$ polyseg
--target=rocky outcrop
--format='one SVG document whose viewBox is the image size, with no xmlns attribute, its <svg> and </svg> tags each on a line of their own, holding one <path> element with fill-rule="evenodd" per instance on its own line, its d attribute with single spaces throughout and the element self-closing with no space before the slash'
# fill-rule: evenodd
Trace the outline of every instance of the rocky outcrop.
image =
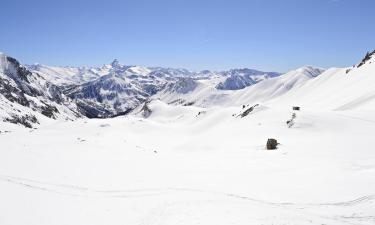
<svg viewBox="0 0 375 225">
<path fill-rule="evenodd" d="M 25 114 L 19 109 L 15 110 L 11 108 L 7 110 L 3 109 L 5 112 L 2 117 L 3 121 L 12 123 L 21 124 L 27 127 L 31 127 L 34 124 L 38 124 L 35 112 L 50 118 L 55 119 L 66 112 L 70 116 L 74 117 L 79 115 L 67 106 L 65 104 L 66 97 L 62 93 L 61 89 L 55 85 L 47 81 L 37 73 L 32 73 L 15 59 L 0 53 L 0 94 L 3 100 L 3 104 L 6 100 L 10 104 L 17 104 L 23 107 L 31 108 L 32 113 Z"/>
<path fill-rule="evenodd" d="M 238 115 L 237 116 L 237 117 L 241 117 L 242 118 L 248 116 L 255 108 L 259 106 L 259 104 L 256 104 L 250 107 L 245 105 L 243 105 L 242 109 L 243 107 L 243 111 Z"/>
<path fill-rule="evenodd" d="M 357 68 L 361 67 L 362 66 L 368 62 L 375 54 L 375 50 L 371 52 L 367 52 L 365 56 L 357 66 Z"/>
<path fill-rule="evenodd" d="M 32 128 L 34 124 L 39 124 L 39 122 L 37 118 L 33 115 L 28 114 L 24 115 L 20 115 L 14 114 L 9 117 L 3 119 L 4 122 L 7 122 L 15 124 L 20 124 L 28 128 Z"/>
<path fill-rule="evenodd" d="M 267 150 L 273 150 L 277 149 L 278 144 L 279 144 L 276 139 L 272 138 L 271 138 L 267 140 L 266 147 Z"/>
</svg>

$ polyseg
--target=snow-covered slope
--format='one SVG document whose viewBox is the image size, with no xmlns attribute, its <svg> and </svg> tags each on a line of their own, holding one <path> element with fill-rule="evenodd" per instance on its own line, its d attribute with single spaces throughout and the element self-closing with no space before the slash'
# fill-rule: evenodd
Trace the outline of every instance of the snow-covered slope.
<svg viewBox="0 0 375 225">
<path fill-rule="evenodd" d="M 38 64 L 30 65 L 26 67 L 34 73 L 37 73 L 44 77 L 44 78 L 57 85 L 72 84 L 77 84 L 89 81 L 95 79 L 104 74 L 108 72 L 108 70 L 98 70 L 93 68 L 77 67 L 59 67 L 49 66 Z"/>
<path fill-rule="evenodd" d="M 215 105 L 225 106 L 226 105 L 237 105 L 246 104 L 259 101 L 264 101 L 283 95 L 292 89 L 297 88 L 309 80 L 314 78 L 324 71 L 323 69 L 306 66 L 282 75 L 266 79 L 240 90 L 223 90 L 216 88 L 222 78 L 215 78 L 207 80 L 197 80 L 198 85 L 193 91 L 186 93 L 178 93 L 162 91 L 155 95 L 153 98 L 162 100 L 168 103 L 183 103 L 190 102 L 200 106 L 207 107 Z"/>
<path fill-rule="evenodd" d="M 262 105 L 247 116 L 242 118 L 231 116 L 241 111 L 242 107 L 205 108 L 169 105 L 157 100 L 148 104 L 151 114 L 146 118 L 141 114 L 130 115 L 108 119 L 88 119 L 69 122 L 59 122 L 34 130 L 6 128 L 0 122 L 0 207 L 2 224 L 9 225 L 27 224 L 32 225 L 104 224 L 181 225 L 204 224 L 225 225 L 229 224 L 240 225 L 258 224 L 269 225 L 281 224 L 296 225 L 374 225 L 375 207 L 375 160 L 372 145 L 375 117 L 373 113 L 365 116 L 355 112 L 344 111 L 339 115 L 334 111 L 319 112 L 302 108 L 297 114 L 294 127 L 288 128 L 284 122 L 291 116 L 290 109 L 281 109 Z M 265 151 L 266 139 L 275 137 L 280 144 L 276 151 Z"/>
<path fill-rule="evenodd" d="M 220 90 L 215 87 L 228 77 L 208 72 L 200 73 L 206 75 L 177 77 L 166 72 L 155 73 L 144 68 L 124 66 L 116 62 L 105 66 L 110 72 L 90 81 L 64 87 L 64 92 L 78 103 L 82 102 L 100 112 L 96 116 L 109 116 L 135 106 L 135 110 L 126 115 L 114 118 L 65 121 L 58 120 L 31 130 L 0 121 L 0 223 L 7 225 L 49 225 L 88 224 L 191 225 L 195 224 L 236 225 L 260 224 L 265 225 L 373 225 L 375 221 L 375 158 L 373 140 L 375 125 L 375 52 L 366 56 L 359 64 L 349 68 L 332 68 L 324 71 L 318 68 L 304 67 L 276 77 L 266 79 L 239 90 Z M 10 110 L 47 119 L 39 113 L 42 105 L 27 105 L 29 100 L 57 103 L 48 90 L 50 83 L 4 56 L 1 60 L 0 111 L 2 116 Z M 265 151 L 266 141 L 273 137 L 279 143 L 275 151 Z M 292 110 L 291 106 L 300 106 L 301 110 Z"/>
<path fill-rule="evenodd" d="M 283 95 L 294 89 L 299 88 L 307 82 L 314 79 L 320 75 L 324 70 L 320 68 L 315 68 L 311 66 L 305 66 L 295 70 L 291 71 L 278 77 L 266 80 L 241 91 L 232 94 L 233 103 L 238 105 L 243 104 L 258 102 L 263 102 Z"/>
<path fill-rule="evenodd" d="M 29 127 L 39 123 L 40 118 L 44 116 L 53 119 L 61 118 L 62 119 L 73 119 L 80 115 L 74 111 L 76 107 L 62 93 L 60 88 L 49 82 L 37 73 L 33 73 L 20 64 L 17 60 L 4 54 L 0 54 L 0 119 L 3 121 L 22 124 Z"/>
<path fill-rule="evenodd" d="M 285 95 L 273 101 L 276 104 L 284 104 L 288 103 L 302 106 L 306 108 L 313 108 L 323 110 L 352 110 L 357 109 L 374 111 L 375 107 L 375 51 L 373 53 L 367 56 L 358 64 L 354 67 L 348 68 L 333 68 L 326 71 L 316 78 L 306 83 L 299 88 L 291 91 Z"/>
</svg>

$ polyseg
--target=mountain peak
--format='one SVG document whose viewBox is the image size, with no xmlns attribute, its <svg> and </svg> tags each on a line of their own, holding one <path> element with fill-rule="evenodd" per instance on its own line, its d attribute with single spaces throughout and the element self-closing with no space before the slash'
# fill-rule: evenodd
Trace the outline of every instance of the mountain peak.
<svg viewBox="0 0 375 225">
<path fill-rule="evenodd" d="M 358 68 L 365 64 L 373 58 L 375 54 L 375 50 L 371 52 L 367 52 L 365 56 L 362 60 L 357 66 Z"/>
<path fill-rule="evenodd" d="M 119 65 L 119 61 L 116 59 L 114 59 L 111 63 L 110 65 L 113 67 L 117 67 Z"/>
<path fill-rule="evenodd" d="M 318 67 L 315 67 L 310 65 L 306 65 L 304 66 L 303 66 L 297 69 L 296 72 L 298 72 L 302 74 L 309 75 L 307 76 L 315 77 L 319 75 L 325 71 L 326 70 Z"/>
</svg>

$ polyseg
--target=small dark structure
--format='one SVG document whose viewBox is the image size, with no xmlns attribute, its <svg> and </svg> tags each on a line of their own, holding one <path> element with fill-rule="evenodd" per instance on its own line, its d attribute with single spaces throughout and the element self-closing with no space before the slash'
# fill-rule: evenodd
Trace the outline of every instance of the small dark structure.
<svg viewBox="0 0 375 225">
<path fill-rule="evenodd" d="M 300 107 L 298 106 L 293 106 L 293 110 L 298 111 L 300 110 Z"/>
<path fill-rule="evenodd" d="M 271 138 L 267 140 L 266 149 L 269 150 L 273 150 L 277 149 L 277 147 L 278 143 L 276 139 Z"/>
<path fill-rule="evenodd" d="M 296 113 L 292 113 L 292 118 L 285 123 L 289 126 L 287 127 L 291 128 L 293 125 L 294 127 L 294 121 L 296 117 Z"/>
</svg>

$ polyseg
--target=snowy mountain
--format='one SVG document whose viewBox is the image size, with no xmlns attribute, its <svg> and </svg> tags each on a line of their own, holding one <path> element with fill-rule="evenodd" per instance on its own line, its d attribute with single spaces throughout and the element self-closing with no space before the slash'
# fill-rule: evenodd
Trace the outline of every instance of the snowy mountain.
<svg viewBox="0 0 375 225">
<path fill-rule="evenodd" d="M 156 99 L 175 105 L 193 105 L 203 107 L 244 105 L 270 101 L 276 99 L 293 99 L 298 103 L 297 99 L 317 98 L 320 94 L 314 92 L 324 87 L 334 89 L 339 81 L 334 81 L 333 77 L 347 82 L 348 87 L 345 91 L 337 89 L 336 93 L 343 93 L 351 89 L 351 78 L 340 77 L 342 73 L 355 77 L 364 76 L 362 72 L 373 63 L 375 53 L 371 52 L 358 64 L 350 68 L 324 70 L 310 66 L 305 66 L 281 75 L 274 72 L 265 72 L 249 69 L 235 69 L 219 72 L 213 72 L 208 70 L 193 72 L 185 69 L 133 66 L 123 65 L 117 60 L 99 67 L 52 67 L 38 64 L 24 67 L 15 59 L 2 55 L 1 72 L 2 97 L 3 105 L 8 105 L 2 118 L 12 118 L 12 112 L 13 108 L 25 107 L 32 111 L 30 115 L 34 115 L 36 112 L 53 119 L 58 118 L 62 116 L 71 119 L 81 115 L 91 118 L 104 118 L 127 114 L 149 100 Z M 366 99 L 372 97 L 358 96 L 367 88 L 362 88 L 351 95 Z M 320 90 L 328 95 L 319 102 L 324 102 L 333 97 L 327 90 Z M 354 103 L 348 103 L 342 108 L 347 108 Z M 11 106 L 11 102 L 17 102 L 18 106 Z M 371 79 L 366 76 L 362 80 Z M 343 97 L 343 99 L 351 99 L 351 97 Z M 314 88 L 307 88 L 314 85 Z"/>
<path fill-rule="evenodd" d="M 250 102 L 256 102 L 260 101 L 262 102 L 281 96 L 290 91 L 298 88 L 302 86 L 306 83 L 312 80 L 321 75 L 324 71 L 323 69 L 310 66 L 305 66 L 289 72 L 280 76 L 265 80 L 247 88 L 232 94 L 234 99 L 235 99 L 232 104 L 246 104 Z"/>
<path fill-rule="evenodd" d="M 68 119 L 73 119 L 80 115 L 74 111 L 75 107 L 65 95 L 63 95 L 61 89 L 57 86 L 51 83 L 38 74 L 30 72 L 27 68 L 23 66 L 15 59 L 4 54 L 0 54 L 0 100 L 1 102 L 0 119 L 9 122 L 22 124 L 29 127 L 39 123 L 40 117 L 44 116 L 53 119 L 61 118 Z"/>
<path fill-rule="evenodd" d="M 375 163 L 373 143 L 375 124 L 375 52 L 371 52 L 353 67 L 323 69 L 305 66 L 281 75 L 258 80 L 248 76 L 256 82 L 239 90 L 223 90 L 216 87 L 228 78 L 247 75 L 224 75 L 209 71 L 178 75 L 168 69 L 153 70 L 145 67 L 121 65 L 118 61 L 101 67 L 106 73 L 85 81 L 78 77 L 77 82 L 69 81 L 57 86 L 47 74 L 28 70 L 12 58 L 2 55 L 0 59 L 0 190 L 2 212 L 0 218 L 3 224 L 137 224 L 152 225 L 230 224 L 245 225 L 251 224 L 328 225 L 373 225 L 375 220 Z M 270 138 L 278 143 L 275 150 L 265 150 Z M 38 122 L 42 125 L 32 130 L 11 123 L 17 122 L 35 127 Z M 76 120 L 75 113 L 87 116 Z M 72 111 L 71 118 L 63 109 Z M 89 119 L 85 117 L 99 117 L 103 119 Z M 102 118 L 125 114 L 115 118 Z M 62 121 L 65 117 L 75 121 Z"/>
<path fill-rule="evenodd" d="M 130 66 L 121 64 L 116 58 L 112 63 L 103 65 L 102 67 L 55 67 L 38 64 L 27 66 L 30 71 L 39 75 L 53 84 L 61 88 L 64 94 L 74 101 L 78 108 L 80 113 L 91 118 L 96 117 L 111 117 L 124 114 L 137 107 L 147 99 L 160 92 L 161 93 L 172 95 L 187 94 L 193 92 L 199 85 L 199 81 L 210 80 L 216 82 L 215 87 L 220 90 L 238 90 L 272 77 L 280 75 L 274 72 L 265 72 L 249 69 L 234 69 L 226 71 L 216 72 L 205 70 L 197 72 L 193 72 L 186 69 L 154 67 Z"/>
<path fill-rule="evenodd" d="M 194 91 L 198 84 L 196 80 L 190 77 L 186 78 L 182 77 L 184 78 L 177 78 L 175 82 L 171 82 L 167 85 L 163 91 L 165 93 L 188 94 L 187 93 Z"/>
<path fill-rule="evenodd" d="M 167 83 L 175 81 L 179 79 L 175 74 L 170 72 L 171 70 L 164 71 L 159 68 L 152 71 L 148 68 L 137 66 L 126 66 L 121 64 L 116 60 L 110 64 L 103 66 L 109 73 L 94 80 L 77 85 L 69 85 L 64 88 L 64 93 L 76 102 L 78 107 L 83 114 L 91 118 L 97 117 L 101 118 L 106 117 L 111 117 L 125 114 L 134 109 L 145 101 L 151 96 L 155 94 L 166 86 Z"/>
<path fill-rule="evenodd" d="M 232 75 L 229 76 L 231 77 L 226 78 L 224 82 L 220 82 L 216 87 L 217 89 L 224 90 L 235 90 L 242 89 L 248 86 L 252 85 L 256 83 L 256 81 L 251 78 L 251 76 Z"/>
<path fill-rule="evenodd" d="M 30 71 L 38 74 L 46 79 L 52 83 L 56 85 L 60 85 L 77 84 L 90 81 L 99 77 L 107 73 L 108 69 L 105 68 L 101 69 L 81 67 L 62 67 L 48 66 L 40 64 L 36 64 L 32 65 L 28 65 L 26 66 Z"/>
<path fill-rule="evenodd" d="M 272 72 L 264 72 L 256 70 L 250 69 L 244 68 L 246 69 L 232 69 L 228 71 L 226 71 L 220 72 L 221 75 L 227 77 L 224 81 L 220 82 L 216 87 L 217 89 L 224 90 L 238 90 L 254 84 L 261 81 L 269 78 L 276 77 L 281 75 L 280 73 Z"/>
<path fill-rule="evenodd" d="M 290 91 L 284 95 L 274 99 L 272 102 L 279 104 L 291 103 L 300 105 L 306 108 L 311 108 L 323 110 L 333 110 L 337 111 L 350 110 L 356 110 L 373 111 L 375 107 L 375 89 L 373 84 L 375 83 L 375 76 L 372 75 L 375 73 L 375 52 L 368 53 L 364 59 L 354 67 L 344 68 L 332 68 L 327 70 L 314 79 L 312 79 L 299 88 Z"/>
<path fill-rule="evenodd" d="M 71 98 L 75 100 L 81 112 L 89 118 L 102 117 L 109 117 L 123 114 L 134 108 L 145 101 L 149 95 L 138 82 L 135 82 L 123 75 L 111 74 L 103 76 L 96 80 L 85 83 L 81 85 L 75 86 L 65 90 L 64 93 Z"/>
<path fill-rule="evenodd" d="M 228 78 L 218 78 L 214 78 L 207 80 L 196 80 L 197 85 L 190 92 L 186 93 L 170 92 L 162 91 L 156 94 L 153 98 L 162 100 L 168 103 L 175 103 L 180 104 L 193 103 L 198 106 L 207 107 L 218 105 L 222 106 L 227 105 L 237 105 L 248 104 L 249 102 L 264 101 L 284 94 L 292 89 L 300 86 L 309 80 L 313 79 L 324 71 L 323 69 L 311 67 L 312 66 L 305 66 L 282 75 L 270 77 L 256 82 L 248 75 L 246 75 L 252 82 L 250 86 L 245 87 L 240 90 L 223 90 L 217 87 L 218 85 L 225 84 L 228 80 L 233 81 L 232 77 L 238 77 L 241 75 L 232 75 Z M 244 81 L 240 79 L 239 81 Z"/>
</svg>

